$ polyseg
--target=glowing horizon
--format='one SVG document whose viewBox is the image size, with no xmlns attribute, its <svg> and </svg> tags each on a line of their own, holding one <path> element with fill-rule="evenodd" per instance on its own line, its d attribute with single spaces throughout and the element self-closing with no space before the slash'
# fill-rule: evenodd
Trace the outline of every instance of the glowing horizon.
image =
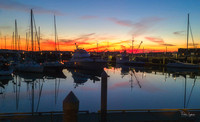
<svg viewBox="0 0 200 122">
<path fill-rule="evenodd" d="M 194 46 L 198 47 L 199 43 L 195 41 L 200 39 L 198 24 L 198 19 L 200 19 L 198 5 L 200 4 L 199 0 L 192 3 L 186 0 L 166 1 L 162 1 L 151 0 L 151 2 L 132 0 L 116 1 L 112 0 L 108 1 L 95 1 L 90 0 L 75 2 L 69 0 L 57 2 L 51 1 L 33 1 L 31 0 L 28 2 L 24 0 L 20 1 L 6 0 L 8 1 L 0 1 L 0 38 L 1 42 L 0 47 L 2 49 L 11 49 L 13 40 L 14 24 L 15 19 L 17 20 L 18 30 L 18 35 L 20 35 L 20 50 L 26 50 L 26 33 L 29 32 L 30 20 L 30 9 L 33 9 L 36 28 L 40 27 L 41 33 L 40 46 L 41 50 L 55 50 L 53 14 L 57 15 L 56 16 L 57 33 L 59 42 L 59 49 L 62 51 L 73 51 L 75 48 L 75 43 L 88 51 L 97 51 L 97 46 L 99 51 L 120 51 L 127 50 L 128 54 L 132 52 L 132 37 L 134 37 L 134 51 L 135 53 L 147 52 L 165 52 L 167 47 L 167 52 L 173 52 L 178 50 L 178 48 L 186 48 L 187 20 L 187 13 L 190 13 L 190 23 L 192 30 L 194 40 L 194 44 L 190 34 L 189 48 L 193 48 Z M 138 48 L 142 40 L 143 42 L 138 50 Z M 48 4 L 44 8 L 43 3 Z M 5 36 L 6 38 L 6 48 L 5 45 Z M 30 41 L 29 44 L 29 51 L 30 47 Z"/>
</svg>

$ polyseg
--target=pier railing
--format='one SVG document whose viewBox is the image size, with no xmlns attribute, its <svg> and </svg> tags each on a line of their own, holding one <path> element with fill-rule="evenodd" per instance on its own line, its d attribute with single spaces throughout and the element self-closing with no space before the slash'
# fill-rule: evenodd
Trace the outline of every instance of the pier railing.
<svg viewBox="0 0 200 122">
<path fill-rule="evenodd" d="M 32 115 L 37 116 L 38 115 L 39 116 L 46 115 L 50 115 L 54 116 L 52 115 L 64 114 L 63 111 L 53 111 L 49 112 L 32 112 L 34 113 L 30 112 L 18 113 L 0 113 L 0 117 L 4 117 L 8 116 L 6 117 L 13 116 L 25 116 Z M 84 113 L 89 114 L 89 111 L 79 111 L 79 113 Z"/>
<path fill-rule="evenodd" d="M 127 110 L 107 110 L 107 112 L 175 112 L 179 111 L 184 113 L 188 113 L 193 111 L 197 111 L 200 112 L 200 109 L 129 109 Z M 100 109 L 98 112 L 101 113 Z"/>
</svg>

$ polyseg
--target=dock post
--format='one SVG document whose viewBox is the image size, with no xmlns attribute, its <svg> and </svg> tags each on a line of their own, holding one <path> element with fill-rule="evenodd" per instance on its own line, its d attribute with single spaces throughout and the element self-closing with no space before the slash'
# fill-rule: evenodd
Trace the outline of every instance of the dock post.
<svg viewBox="0 0 200 122">
<path fill-rule="evenodd" d="M 163 57 L 163 65 L 165 65 L 165 57 Z"/>
<path fill-rule="evenodd" d="M 64 115 L 63 116 L 63 122 L 77 122 L 78 120 L 78 114 L 77 116 L 79 109 L 79 101 L 77 97 L 76 97 L 72 91 L 71 91 L 63 101 L 63 111 Z"/>
<path fill-rule="evenodd" d="M 193 65 L 193 55 L 191 55 L 191 62 Z"/>
<path fill-rule="evenodd" d="M 108 76 L 106 72 L 104 70 L 101 75 L 101 122 L 106 122 L 107 120 L 107 78 Z"/>
</svg>

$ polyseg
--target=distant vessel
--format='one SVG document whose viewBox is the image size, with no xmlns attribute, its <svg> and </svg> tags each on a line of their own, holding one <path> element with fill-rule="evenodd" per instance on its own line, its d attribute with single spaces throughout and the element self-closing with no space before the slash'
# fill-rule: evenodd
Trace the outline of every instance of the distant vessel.
<svg viewBox="0 0 200 122">
<path fill-rule="evenodd" d="M 186 63 L 176 61 L 173 63 L 169 63 L 166 65 L 167 67 L 178 68 L 186 68 L 191 69 L 200 68 L 200 66 L 198 64 Z M 188 47 L 189 33 L 189 26 L 190 28 L 189 23 L 189 15 L 188 13 L 188 17 L 187 32 L 187 50 L 188 52 Z M 186 61 L 187 59 L 187 54 L 186 56 Z"/>
<path fill-rule="evenodd" d="M 126 51 L 125 50 L 122 54 L 116 57 L 116 63 L 119 64 L 125 64 L 129 62 L 129 57 L 130 56 L 126 55 Z"/>
<path fill-rule="evenodd" d="M 77 48 L 74 53 L 74 54 L 69 62 L 65 62 L 65 66 L 69 68 L 85 69 L 88 70 L 96 70 L 103 69 L 106 65 L 107 61 L 103 60 L 104 59 L 95 58 L 91 58 L 89 53 L 85 50 L 83 49 L 79 49 L 77 45 L 76 44 L 76 48 Z"/>
<path fill-rule="evenodd" d="M 20 63 L 16 65 L 16 70 L 20 72 L 31 72 L 38 73 L 42 73 L 44 68 L 41 64 L 37 63 L 31 59 L 28 61 L 23 62 L 25 63 Z M 33 48 L 34 43 L 33 38 L 33 12 L 31 8 L 31 37 L 32 49 L 32 53 L 34 50 L 34 46 Z M 33 53 L 31 57 L 32 59 L 33 57 Z"/>
<path fill-rule="evenodd" d="M 64 66 L 61 62 L 57 61 L 47 61 L 43 63 L 44 68 L 44 72 L 57 72 L 58 73 L 62 72 L 62 70 Z M 56 27 L 56 19 L 54 14 L 54 21 L 55 35 L 55 51 L 57 51 L 57 40 L 58 42 Z"/>
<path fill-rule="evenodd" d="M 13 69 L 4 70 L 0 69 L 0 76 L 4 76 L 11 75 L 13 73 Z"/>
<path fill-rule="evenodd" d="M 129 60 L 129 56 L 127 54 L 126 56 L 126 51 L 123 51 L 125 52 L 120 55 L 122 56 L 117 56 L 116 61 L 117 65 L 118 64 L 130 65 L 141 66 L 145 65 L 145 62 L 133 60 Z"/>
<path fill-rule="evenodd" d="M 52 61 L 54 62 L 45 62 L 42 64 L 44 67 L 44 71 L 47 72 L 58 72 L 59 70 L 59 72 L 63 69 L 64 65 L 61 63 L 57 61 Z"/>
<path fill-rule="evenodd" d="M 20 72 L 29 72 L 42 73 L 44 68 L 43 67 L 43 66 L 33 61 L 28 62 L 27 60 L 26 62 L 18 64 L 17 66 L 16 64 L 16 70 Z"/>
<path fill-rule="evenodd" d="M 0 76 L 4 76 L 11 75 L 13 71 L 13 70 L 10 66 L 8 62 L 7 62 L 5 58 L 1 57 L 0 58 Z"/>
</svg>

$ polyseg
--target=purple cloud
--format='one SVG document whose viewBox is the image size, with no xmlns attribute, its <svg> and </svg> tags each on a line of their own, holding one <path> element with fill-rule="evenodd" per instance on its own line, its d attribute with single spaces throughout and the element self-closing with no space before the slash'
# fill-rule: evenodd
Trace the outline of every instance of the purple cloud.
<svg viewBox="0 0 200 122">
<path fill-rule="evenodd" d="M 149 18 L 144 18 L 142 19 L 138 22 L 134 24 L 132 29 L 131 34 L 133 34 L 134 37 L 136 37 L 148 32 L 152 31 L 153 27 L 161 21 L 165 19 L 164 18 L 154 17 L 147 17 Z"/>
<path fill-rule="evenodd" d="M 177 45 L 169 44 L 165 43 L 163 39 L 158 37 L 146 37 L 144 38 L 150 41 L 158 44 L 164 46 L 175 46 Z"/>
<path fill-rule="evenodd" d="M 98 17 L 96 16 L 84 15 L 86 16 L 81 16 L 80 18 L 84 20 L 90 19 L 94 19 Z"/>
<path fill-rule="evenodd" d="M 115 23 L 116 24 L 123 26 L 130 27 L 134 26 L 133 25 L 133 23 L 131 21 L 127 20 L 120 20 L 116 18 L 110 18 L 107 20 L 109 20 Z"/>
<path fill-rule="evenodd" d="M 34 11 L 34 13 L 41 14 L 52 14 L 61 15 L 65 15 L 59 11 L 55 10 L 47 9 L 41 7 L 28 5 L 18 2 L 17 2 L 13 0 L 1 0 L 0 3 L 0 9 L 8 10 L 21 11 L 26 12 L 30 12 L 30 9 L 33 9 Z"/>
<path fill-rule="evenodd" d="M 184 32 L 186 31 L 177 31 L 172 33 L 175 35 L 184 35 Z"/>
<path fill-rule="evenodd" d="M 166 44 L 162 44 L 160 45 L 167 46 L 177 46 L 172 44 L 168 44 L 164 43 Z"/>
<path fill-rule="evenodd" d="M 129 20 L 122 20 L 115 18 L 111 18 L 107 19 L 115 23 L 116 24 L 123 26 L 129 27 L 133 29 L 129 32 L 129 33 L 135 37 L 139 36 L 145 33 L 150 32 L 155 25 L 161 21 L 165 19 L 164 18 L 156 17 L 146 17 L 148 18 L 144 18 L 137 22 L 135 22 L 135 23 Z"/>
<path fill-rule="evenodd" d="M 145 39 L 150 40 L 148 41 L 154 42 L 159 44 L 163 44 L 164 43 L 163 39 L 156 37 L 145 37 Z"/>
<path fill-rule="evenodd" d="M 189 46 L 194 46 L 195 47 L 199 45 L 198 43 L 188 43 Z"/>
</svg>

